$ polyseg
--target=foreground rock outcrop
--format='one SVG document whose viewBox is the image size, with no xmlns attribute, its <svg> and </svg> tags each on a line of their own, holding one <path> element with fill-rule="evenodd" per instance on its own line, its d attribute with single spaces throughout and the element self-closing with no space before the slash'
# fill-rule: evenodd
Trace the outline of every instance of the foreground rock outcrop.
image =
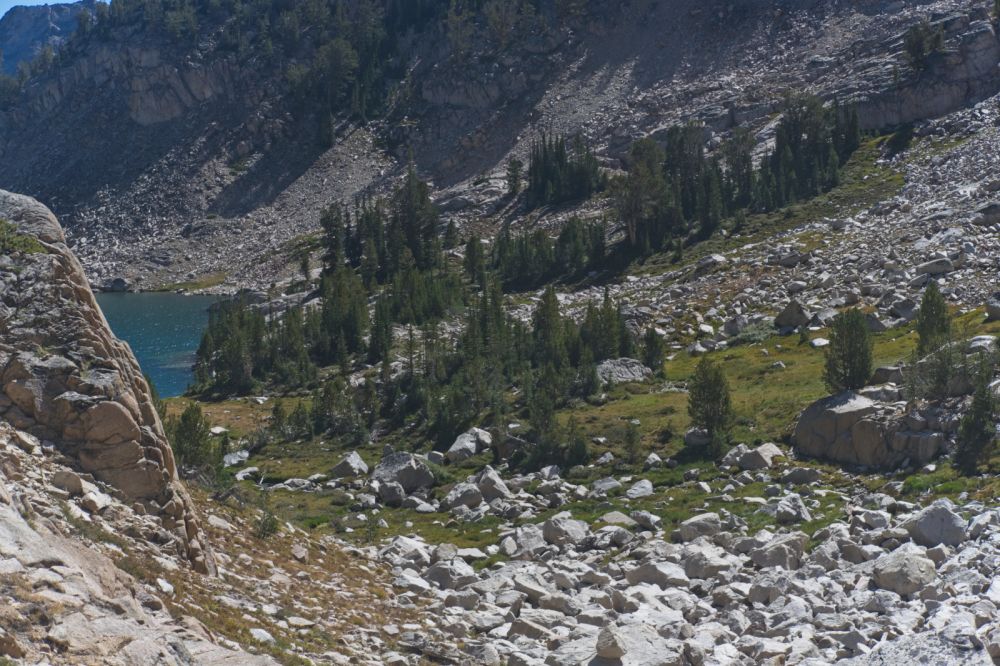
<svg viewBox="0 0 1000 666">
<path fill-rule="evenodd" d="M 47 208 L 31 198 L 0 191 L 0 219 L 7 220 L 23 238 L 38 240 L 34 252 L 13 252 L 0 258 L 0 418 L 70 457 L 78 468 L 114 488 L 141 511 L 160 517 L 173 542 L 200 573 L 215 573 L 213 555 L 200 538 L 200 528 L 190 500 L 178 478 L 174 460 L 148 386 L 129 347 L 114 337 L 90 290 L 83 269 L 67 246 L 59 223 Z"/>
<path fill-rule="evenodd" d="M 162 578 L 150 580 L 151 585 L 142 585 L 125 569 L 137 569 L 139 547 L 156 554 L 163 531 L 155 517 L 135 513 L 103 492 L 100 484 L 63 467 L 69 460 L 56 451 L 43 452 L 30 435 L 0 422 L 0 663 L 7 658 L 30 663 L 69 664 L 104 664 L 116 666 L 173 665 L 223 666 L 227 665 L 266 666 L 276 663 L 269 657 L 250 655 L 231 643 L 224 644 L 192 616 L 173 617 L 164 601 L 174 595 L 174 588 Z M 175 560 L 167 553 L 158 556 L 165 566 Z M 131 534 L 148 535 L 132 544 Z M 120 555 L 123 548 L 130 549 L 130 558 Z M 79 529 L 92 538 L 80 536 Z M 97 543 L 115 546 L 107 549 Z"/>
<path fill-rule="evenodd" d="M 1000 584 L 995 579 L 1000 533 L 1000 512 L 973 501 L 961 507 L 943 499 L 925 508 L 878 493 L 852 496 L 841 518 L 810 533 L 794 528 L 754 529 L 725 509 L 691 517 L 670 535 L 660 529 L 608 524 L 593 532 L 564 512 L 538 524 L 528 524 L 499 533 L 500 545 L 481 550 L 429 544 L 410 537 L 396 537 L 379 552 L 394 569 L 401 599 L 435 597 L 428 610 L 440 617 L 440 627 L 449 635 L 467 638 L 458 650 L 434 644 L 431 636 L 404 635 L 413 650 L 435 655 L 446 654 L 455 663 L 573 666 L 580 664 L 627 664 L 647 666 L 729 664 L 890 664 L 915 663 L 988 666 L 1000 657 Z M 498 550 L 514 555 L 476 571 L 472 566 Z"/>
</svg>

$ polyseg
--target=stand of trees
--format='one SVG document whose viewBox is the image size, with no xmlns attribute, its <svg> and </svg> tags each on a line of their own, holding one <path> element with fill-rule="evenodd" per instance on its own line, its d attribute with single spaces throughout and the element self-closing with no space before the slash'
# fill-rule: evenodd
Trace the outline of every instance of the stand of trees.
<svg viewBox="0 0 1000 666">
<path fill-rule="evenodd" d="M 317 365 L 346 364 L 361 354 L 372 364 L 387 359 L 390 348 L 392 323 L 421 324 L 442 318 L 451 308 L 463 304 L 464 290 L 460 277 L 445 267 L 437 231 L 439 215 L 429 199 L 429 189 L 411 167 L 403 183 L 387 201 L 361 203 L 352 215 L 346 207 L 337 204 L 323 214 L 325 268 L 318 288 L 311 296 L 316 304 L 307 308 L 293 308 L 283 315 L 269 317 L 240 301 L 228 303 L 213 312 L 199 349 L 195 367 L 196 391 L 246 394 L 258 383 L 297 385 L 314 381 Z M 369 299 L 378 294 L 373 318 L 369 312 Z"/>
<path fill-rule="evenodd" d="M 532 145 L 527 176 L 528 181 L 526 190 L 527 204 L 531 208 L 549 204 L 556 204 L 585 199 L 605 187 L 605 178 L 592 151 L 578 135 L 569 148 L 564 137 L 543 136 Z"/>
<path fill-rule="evenodd" d="M 784 101 L 781 120 L 776 131 L 774 151 L 756 168 L 753 159 L 754 140 L 746 130 L 739 130 L 713 157 L 706 154 L 702 127 L 696 125 L 678 126 L 668 130 L 665 149 L 652 139 L 642 139 L 632 145 L 628 162 L 628 174 L 615 183 L 614 191 L 617 209 L 625 228 L 627 245 L 631 254 L 640 255 L 665 249 L 676 239 L 694 232 L 704 238 L 714 233 L 726 218 L 747 212 L 767 212 L 810 198 L 839 184 L 840 169 L 859 146 L 861 137 L 856 109 L 837 105 L 825 107 L 819 99 L 808 95 L 789 95 Z"/>
<path fill-rule="evenodd" d="M 555 241 L 542 229 L 515 237 L 506 226 L 497 237 L 492 258 L 492 267 L 501 278 L 505 286 L 511 289 L 528 289 L 557 279 L 577 276 L 600 265 L 606 257 L 606 230 L 604 224 L 599 222 L 584 222 L 574 216 L 564 226 Z"/>
<path fill-rule="evenodd" d="M 305 437 L 328 432 L 364 440 L 381 419 L 396 426 L 424 424 L 443 446 L 472 423 L 506 424 L 510 408 L 526 407 L 534 448 L 518 462 L 527 466 L 585 462 L 588 447 L 579 432 L 558 425 L 554 411 L 574 396 L 589 397 L 600 389 L 595 366 L 604 359 L 636 354 L 636 343 L 620 309 L 608 294 L 588 307 L 579 326 L 563 314 L 552 285 L 544 291 L 529 325 L 510 318 L 504 309 L 503 272 L 512 270 L 514 260 L 504 253 L 490 261 L 477 238 L 469 239 L 463 268 L 469 280 L 445 260 L 439 236 L 439 220 L 427 187 L 411 169 L 397 190 L 385 200 L 360 202 L 354 209 L 334 205 L 323 216 L 324 269 L 318 287 L 305 296 L 306 305 L 270 317 L 239 299 L 215 309 L 197 354 L 195 392 L 220 395 L 247 394 L 264 386 L 309 389 L 313 396 L 291 414 L 274 414 L 282 436 Z M 562 268 L 581 270 L 603 255 L 604 227 L 573 221 L 565 228 L 536 274 L 542 276 Z M 341 366 L 341 378 L 364 362 L 378 366 L 361 387 L 349 388 L 341 379 L 320 384 L 318 367 Z M 457 338 L 442 334 L 440 320 L 464 307 L 464 323 Z M 405 325 L 403 339 L 394 339 L 393 329 Z M 391 365 L 393 352 L 402 364 Z M 517 241 L 507 238 L 510 250 Z"/>
</svg>

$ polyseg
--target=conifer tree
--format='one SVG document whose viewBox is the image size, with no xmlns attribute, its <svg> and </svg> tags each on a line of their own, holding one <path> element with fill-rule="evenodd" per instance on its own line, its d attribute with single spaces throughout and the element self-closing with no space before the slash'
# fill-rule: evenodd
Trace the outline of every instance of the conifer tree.
<svg viewBox="0 0 1000 666">
<path fill-rule="evenodd" d="M 996 424 L 997 400 L 989 381 L 990 373 L 983 371 L 977 381 L 977 386 L 969 409 L 961 420 L 957 440 L 958 446 L 955 455 L 955 463 L 964 475 L 973 475 L 994 444 L 997 435 Z"/>
<path fill-rule="evenodd" d="M 935 280 L 931 280 L 922 297 L 916 325 L 918 336 L 918 345 L 917 350 L 918 356 L 923 357 L 939 349 L 948 342 L 951 330 L 951 317 L 948 311 L 946 303 Z"/>
<path fill-rule="evenodd" d="M 178 467 L 199 467 L 209 462 L 211 454 L 211 445 L 210 426 L 198 402 L 191 402 L 169 429 L 170 439 Z"/>
<path fill-rule="evenodd" d="M 523 162 L 516 157 L 511 157 L 507 164 L 506 179 L 508 195 L 512 197 L 517 195 L 521 192 L 523 175 Z"/>
<path fill-rule="evenodd" d="M 557 297 L 553 286 L 549 285 L 545 290 L 534 314 L 534 334 L 536 358 L 539 364 L 551 365 L 555 369 L 562 369 L 568 365 L 568 352 L 566 345 L 565 323 L 560 313 Z"/>
<path fill-rule="evenodd" d="M 485 286 L 485 254 L 483 248 L 482 243 L 478 237 L 472 236 L 468 241 L 465 248 L 464 267 L 467 275 L 472 282 L 483 287 Z"/>
<path fill-rule="evenodd" d="M 694 375 L 689 383 L 688 412 L 693 426 L 706 430 L 710 438 L 709 453 L 713 456 L 719 456 L 728 443 L 733 420 L 733 413 L 728 383 L 724 373 L 707 355 L 697 365 Z"/>
<path fill-rule="evenodd" d="M 652 327 L 648 327 L 643 337 L 643 354 L 642 356 L 644 364 L 658 374 L 662 372 L 664 362 L 666 353 L 666 346 L 663 337 Z"/>
<path fill-rule="evenodd" d="M 384 294 L 376 302 L 368 349 L 368 362 L 373 365 L 388 358 L 392 343 L 392 325 L 389 299 Z"/>
<path fill-rule="evenodd" d="M 873 372 L 873 341 L 864 315 L 859 309 L 851 309 L 836 315 L 831 326 L 830 341 L 826 354 L 824 380 L 829 390 L 836 393 L 848 390 L 858 390 L 866 385 Z"/>
</svg>

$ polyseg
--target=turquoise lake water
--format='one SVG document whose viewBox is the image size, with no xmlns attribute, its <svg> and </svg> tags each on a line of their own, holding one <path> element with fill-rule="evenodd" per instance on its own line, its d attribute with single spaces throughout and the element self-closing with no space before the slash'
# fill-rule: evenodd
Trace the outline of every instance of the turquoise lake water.
<svg viewBox="0 0 1000 666">
<path fill-rule="evenodd" d="M 213 296 L 188 296 L 170 293 L 99 293 L 97 299 L 115 335 L 129 343 L 143 370 L 151 379 L 162 397 L 172 397 L 182 395 L 192 380 L 192 365 L 204 330 L 208 322 L 208 308 L 219 299 Z"/>
</svg>

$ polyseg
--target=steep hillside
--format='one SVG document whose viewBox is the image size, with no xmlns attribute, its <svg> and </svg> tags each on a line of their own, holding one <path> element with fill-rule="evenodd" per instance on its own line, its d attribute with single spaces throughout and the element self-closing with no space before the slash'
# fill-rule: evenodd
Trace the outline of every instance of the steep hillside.
<svg viewBox="0 0 1000 666">
<path fill-rule="evenodd" d="M 22 63 L 26 65 L 36 58 L 45 46 L 58 50 L 78 27 L 78 14 L 82 11 L 94 12 L 96 0 L 83 0 L 78 2 L 35 6 L 14 6 L 0 20 L 0 50 L 3 54 L 3 72 L 10 75 L 16 75 Z"/>
<path fill-rule="evenodd" d="M 29 80 L 20 99 L 0 118 L 1 184 L 40 196 L 65 218 L 80 254 L 98 285 L 118 276 L 146 288 L 226 273 L 229 287 L 266 285 L 283 272 L 283 256 L 273 257 L 273 249 L 317 228 L 319 213 L 328 203 L 383 189 L 412 151 L 419 169 L 443 189 L 442 203 L 460 219 L 479 219 L 503 208 L 502 172 L 509 155 L 524 156 L 542 131 L 585 136 L 608 166 L 618 166 L 632 139 L 659 134 L 673 123 L 696 118 L 718 135 L 739 124 L 763 131 L 786 90 L 809 90 L 856 103 L 865 129 L 941 115 L 987 97 L 1000 87 L 994 62 L 998 47 L 984 4 L 948 1 L 912 3 L 754 2 L 741 3 L 597 3 L 578 15 L 562 15 L 543 1 L 537 19 L 514 19 L 516 28 L 498 36 L 485 18 L 474 14 L 460 31 L 434 10 L 423 20 L 388 16 L 386 26 L 413 20 L 409 29 L 393 28 L 388 66 L 372 89 L 386 96 L 377 121 L 360 127 L 352 103 L 334 103 L 332 128 L 310 92 L 306 105 L 290 90 L 289 71 L 313 58 L 309 39 L 290 48 L 275 38 L 269 52 L 252 34 L 237 53 L 230 44 L 233 20 L 224 14 L 198 15 L 199 40 L 180 40 L 129 15 L 68 46 L 54 67 Z M 902 31 L 922 19 L 939 20 L 945 33 L 945 51 L 920 72 L 909 66 L 902 48 Z M 316 138 L 331 129 L 335 138 L 329 150 Z"/>
<path fill-rule="evenodd" d="M 415 620 L 410 610 L 396 607 L 383 569 L 370 558 L 333 540 L 319 541 L 288 525 L 281 525 L 250 493 L 238 492 L 211 501 L 199 490 L 192 497 L 178 477 L 174 456 L 148 387 L 128 346 L 113 337 L 56 219 L 44 206 L 27 197 L 0 191 L 0 533 L 0 662 L 144 665 L 153 663 L 206 665 L 300 663 L 300 657 L 339 663 L 383 663 L 378 655 L 391 653 L 395 637 L 388 631 L 360 631 L 358 626 L 403 624 Z"/>
</svg>

